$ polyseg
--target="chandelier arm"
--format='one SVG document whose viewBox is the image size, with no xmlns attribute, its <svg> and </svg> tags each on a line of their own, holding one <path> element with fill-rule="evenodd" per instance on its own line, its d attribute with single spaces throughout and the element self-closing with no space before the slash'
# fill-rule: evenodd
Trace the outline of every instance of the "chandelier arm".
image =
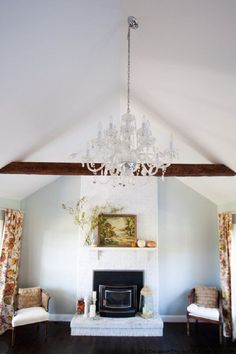
<svg viewBox="0 0 236 354">
<path fill-rule="evenodd" d="M 95 163 L 87 162 L 86 165 L 89 171 L 93 172 L 95 174 L 103 170 L 103 169 L 105 165 L 104 163 L 101 163 L 99 167 L 98 165 L 97 168 Z"/>
<path fill-rule="evenodd" d="M 147 163 L 142 166 L 145 167 L 145 171 L 146 170 L 148 175 L 151 176 L 156 175 L 157 171 L 158 173 L 159 167 L 160 166 L 157 166 L 151 163 Z"/>
</svg>

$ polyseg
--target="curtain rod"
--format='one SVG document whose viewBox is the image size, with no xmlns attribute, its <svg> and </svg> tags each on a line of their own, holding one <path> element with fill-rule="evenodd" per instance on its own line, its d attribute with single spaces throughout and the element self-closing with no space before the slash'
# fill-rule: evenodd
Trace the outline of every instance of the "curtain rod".
<svg viewBox="0 0 236 354">
<path fill-rule="evenodd" d="M 232 214 L 236 214 L 236 211 L 232 211 L 228 210 L 230 211 L 225 211 Z M 220 213 L 224 213 L 224 211 L 219 211 L 221 212 L 217 212 Z"/>
<path fill-rule="evenodd" d="M 7 209 L 11 209 L 13 208 L 4 208 L 0 207 L 0 211 L 5 211 L 6 213 Z M 18 211 L 22 212 L 23 211 L 25 215 L 25 212 L 23 210 L 19 209 L 12 209 L 16 211 Z"/>
<path fill-rule="evenodd" d="M 13 208 L 4 208 L 0 207 L 0 211 L 6 211 L 7 209 L 11 209 Z M 15 210 L 21 210 L 19 209 L 13 209 Z"/>
</svg>

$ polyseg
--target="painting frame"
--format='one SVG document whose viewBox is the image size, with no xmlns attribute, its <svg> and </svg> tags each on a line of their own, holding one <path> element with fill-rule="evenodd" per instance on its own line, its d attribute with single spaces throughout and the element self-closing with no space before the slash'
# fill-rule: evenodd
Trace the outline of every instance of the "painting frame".
<svg viewBox="0 0 236 354">
<path fill-rule="evenodd" d="M 137 216 L 134 214 L 104 214 L 99 214 L 98 229 L 98 247 L 131 247 L 135 244 L 136 246 L 137 236 Z"/>
</svg>

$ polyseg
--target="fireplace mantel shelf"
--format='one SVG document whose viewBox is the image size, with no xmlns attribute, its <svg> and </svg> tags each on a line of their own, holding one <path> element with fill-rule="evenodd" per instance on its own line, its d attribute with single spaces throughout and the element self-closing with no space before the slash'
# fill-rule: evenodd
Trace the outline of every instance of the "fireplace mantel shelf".
<svg viewBox="0 0 236 354">
<path fill-rule="evenodd" d="M 89 246 L 88 247 L 84 246 L 86 247 L 81 247 L 81 250 L 84 251 L 86 250 L 91 251 L 92 254 L 96 254 L 97 259 L 100 259 L 100 256 L 105 252 L 110 252 L 108 251 L 115 252 L 123 251 L 128 252 L 142 252 L 142 253 L 151 255 L 153 253 L 157 250 L 157 247 L 153 248 L 143 247 L 144 248 L 134 247 L 95 247 Z"/>
</svg>

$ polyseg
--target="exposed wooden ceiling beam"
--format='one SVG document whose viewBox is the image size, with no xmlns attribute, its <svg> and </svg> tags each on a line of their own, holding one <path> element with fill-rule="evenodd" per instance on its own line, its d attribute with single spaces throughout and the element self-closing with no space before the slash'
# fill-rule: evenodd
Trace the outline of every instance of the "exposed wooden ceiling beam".
<svg viewBox="0 0 236 354">
<path fill-rule="evenodd" d="M 211 177 L 224 176 L 235 176 L 236 174 L 235 172 L 226 166 L 222 164 L 172 164 L 169 168 L 168 166 L 165 176 L 187 177 L 189 176 L 192 177 L 200 177 L 207 176 Z"/>
<path fill-rule="evenodd" d="M 42 162 L 41 162 L 12 162 L 0 169 L 0 174 L 14 174 L 37 175 L 94 175 L 86 167 L 82 167 L 81 163 Z M 165 176 L 170 177 L 170 176 L 177 177 L 193 177 L 210 176 L 235 176 L 236 174 L 233 170 L 222 164 L 172 164 L 167 170 Z M 161 176 L 161 171 L 157 172 L 156 176 Z"/>
</svg>

